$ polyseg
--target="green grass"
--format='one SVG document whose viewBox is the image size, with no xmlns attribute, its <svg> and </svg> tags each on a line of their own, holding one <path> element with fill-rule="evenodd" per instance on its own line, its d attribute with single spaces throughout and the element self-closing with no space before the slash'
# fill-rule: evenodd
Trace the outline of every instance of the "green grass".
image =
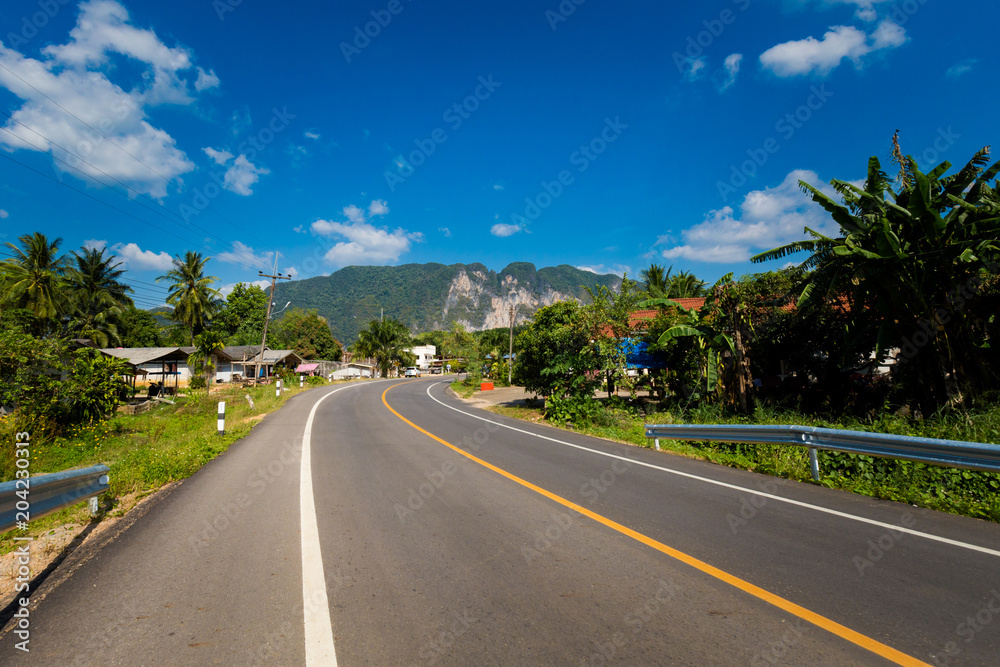
<svg viewBox="0 0 1000 667">
<path fill-rule="evenodd" d="M 478 388 L 478 385 L 472 386 L 474 385 L 466 384 L 466 380 L 457 380 L 451 383 L 450 388 L 460 396 L 467 399 L 472 397 Z"/>
<path fill-rule="evenodd" d="M 291 397 L 301 392 L 295 383 L 277 398 L 274 386 L 247 388 L 233 387 L 208 395 L 202 390 L 178 398 L 174 405 L 160 403 L 144 414 L 131 416 L 119 414 L 89 425 L 78 427 L 48 442 L 32 442 L 31 476 L 104 463 L 110 467 L 110 491 L 102 497 L 102 510 L 114 509 L 125 496 L 141 496 L 158 489 L 168 483 L 188 477 L 249 433 L 259 417 L 278 409 Z M 81 504 L 31 522 L 29 532 L 9 531 L 0 536 L 0 555 L 13 549 L 15 535 L 40 535 L 63 523 L 87 523 L 90 519 L 85 505 Z M 13 419 L 0 420 L 0 442 L 14 443 Z M 226 401 L 226 432 L 222 437 L 217 434 L 218 401 Z M 14 479 L 13 450 L 8 448 L 9 454 L 0 466 L 4 480 Z M 256 406 L 251 408 L 246 398 L 248 393 Z"/>
<path fill-rule="evenodd" d="M 696 423 L 715 424 L 793 424 L 945 439 L 993 443 L 1000 442 L 1000 405 L 969 413 L 935 416 L 920 421 L 888 413 L 867 419 L 844 418 L 834 421 L 783 410 L 759 409 L 750 415 L 732 415 L 710 405 L 690 412 L 652 411 L 653 406 L 621 404 L 604 409 L 592 423 L 574 425 L 570 430 L 647 448 L 652 447 L 652 441 L 645 439 L 644 424 Z M 951 513 L 1000 522 L 1000 474 L 956 469 L 926 464 L 834 452 L 819 451 L 821 485 L 875 498 L 895 501 Z M 660 440 L 660 448 L 674 453 L 720 464 L 813 484 L 805 447 Z M 493 411 L 526 420 L 543 421 L 543 413 L 539 409 L 494 407 Z"/>
</svg>

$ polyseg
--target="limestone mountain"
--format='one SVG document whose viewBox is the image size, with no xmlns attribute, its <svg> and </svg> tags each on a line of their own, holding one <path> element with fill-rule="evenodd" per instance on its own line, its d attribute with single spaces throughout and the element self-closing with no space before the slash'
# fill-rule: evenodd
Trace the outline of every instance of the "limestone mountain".
<svg viewBox="0 0 1000 667">
<path fill-rule="evenodd" d="M 432 330 L 449 328 L 454 321 L 471 331 L 508 326 L 510 305 L 515 307 L 515 323 L 524 323 L 541 307 L 563 300 L 575 299 L 581 302 L 589 298 L 585 288 L 596 289 L 599 284 L 619 290 L 622 278 L 613 274 L 599 275 L 567 265 L 537 269 L 530 263 L 512 263 L 498 273 L 478 263 L 447 265 L 430 263 L 395 266 L 348 266 L 328 276 L 278 284 L 274 300 L 281 305 L 290 300 L 294 307 L 316 310 L 327 319 L 335 337 L 347 345 L 357 339 L 357 333 L 382 313 L 405 323 L 414 334 Z"/>
</svg>

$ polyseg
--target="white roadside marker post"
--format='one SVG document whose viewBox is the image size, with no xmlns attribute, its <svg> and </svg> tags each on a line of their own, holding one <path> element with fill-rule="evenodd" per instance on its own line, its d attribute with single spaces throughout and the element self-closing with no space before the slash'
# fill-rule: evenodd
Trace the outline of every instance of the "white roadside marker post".
<svg viewBox="0 0 1000 667">
<path fill-rule="evenodd" d="M 281 381 L 280 379 L 276 381 L 276 398 L 280 398 L 281 392 Z"/>
<path fill-rule="evenodd" d="M 300 389 L 303 388 L 303 381 L 304 383 L 303 377 L 304 376 L 300 375 Z"/>
<path fill-rule="evenodd" d="M 220 401 L 218 404 L 218 435 L 223 436 L 225 433 L 225 401 Z"/>
</svg>

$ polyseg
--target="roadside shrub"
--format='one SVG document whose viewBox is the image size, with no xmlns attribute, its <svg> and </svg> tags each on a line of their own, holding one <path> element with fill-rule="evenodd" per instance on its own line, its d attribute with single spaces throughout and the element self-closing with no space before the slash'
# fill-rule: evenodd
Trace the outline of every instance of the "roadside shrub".
<svg viewBox="0 0 1000 667">
<path fill-rule="evenodd" d="M 204 389 L 206 386 L 206 380 L 204 376 L 199 375 L 192 378 L 189 382 L 189 388 L 193 390 L 198 389 Z"/>
<path fill-rule="evenodd" d="M 583 397 L 572 397 L 562 398 L 554 396 L 546 399 L 545 418 L 549 421 L 564 424 L 571 421 L 574 425 L 589 425 L 603 412 L 601 406 L 591 398 Z"/>
<path fill-rule="evenodd" d="M 305 378 L 305 385 L 313 387 L 318 386 L 324 386 L 328 383 L 326 379 L 320 376 L 310 376 Z"/>
</svg>

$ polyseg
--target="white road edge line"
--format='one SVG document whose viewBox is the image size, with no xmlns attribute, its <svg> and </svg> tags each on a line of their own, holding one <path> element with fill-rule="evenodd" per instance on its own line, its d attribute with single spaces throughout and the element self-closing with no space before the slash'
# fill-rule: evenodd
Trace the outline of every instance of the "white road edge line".
<svg viewBox="0 0 1000 667">
<path fill-rule="evenodd" d="M 617 455 L 599 451 L 514 427 L 467 412 L 446 404 L 431 395 L 430 388 L 446 382 L 439 382 L 428 386 L 426 393 L 432 400 L 445 407 L 472 418 L 528 435 L 609 458 L 617 459 L 641 466 L 719 486 L 740 491 L 828 514 L 872 525 L 979 552 L 994 556 L 1000 557 L 1000 551 L 911 529 L 901 526 L 883 522 L 771 494 L 754 489 L 731 484 L 696 475 L 675 470 Z"/>
<path fill-rule="evenodd" d="M 314 418 L 321 403 L 330 396 L 344 389 L 368 386 L 364 384 L 346 385 L 333 390 L 317 400 L 310 412 L 303 431 L 302 452 L 300 466 L 300 522 L 303 588 L 303 608 L 305 643 L 305 663 L 307 667 L 337 667 L 337 662 L 319 534 L 311 472 L 311 435 Z"/>
</svg>

